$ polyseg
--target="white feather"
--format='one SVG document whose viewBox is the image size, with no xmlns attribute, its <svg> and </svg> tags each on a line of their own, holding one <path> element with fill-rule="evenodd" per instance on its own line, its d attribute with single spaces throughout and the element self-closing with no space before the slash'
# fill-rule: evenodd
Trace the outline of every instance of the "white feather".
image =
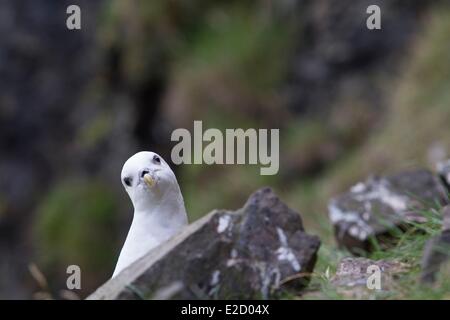
<svg viewBox="0 0 450 320">
<path fill-rule="evenodd" d="M 183 226 L 187 225 L 187 216 L 182 195 L 175 176 L 173 172 L 165 161 L 158 155 L 152 152 L 139 152 L 126 161 L 122 170 L 121 178 L 125 188 L 130 197 L 134 207 L 134 213 L 133 220 L 126 239 L 120 254 L 113 276 L 114 277 L 149 251 L 164 242 L 178 233 Z M 155 181 L 154 185 L 150 187 L 146 184 L 142 176 L 144 172 L 148 172 Z M 131 187 L 125 184 L 125 178 L 129 178 L 131 182 Z M 154 160 L 156 156 L 160 159 L 160 163 Z"/>
</svg>

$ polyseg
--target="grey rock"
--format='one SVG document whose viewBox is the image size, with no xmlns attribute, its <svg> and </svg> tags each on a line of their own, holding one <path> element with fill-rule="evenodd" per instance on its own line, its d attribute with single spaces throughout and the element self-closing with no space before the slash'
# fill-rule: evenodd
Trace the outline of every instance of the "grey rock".
<svg viewBox="0 0 450 320">
<path fill-rule="evenodd" d="M 387 177 L 373 177 L 352 187 L 349 192 L 332 199 L 329 204 L 329 217 L 334 227 L 335 237 L 339 245 L 348 249 L 354 253 L 371 250 L 370 237 L 376 237 L 383 244 L 388 245 L 390 239 L 389 234 L 392 230 L 407 228 L 409 222 L 423 222 L 427 220 L 419 212 L 420 208 L 426 207 L 437 203 L 444 204 L 449 202 L 444 188 L 437 177 L 427 170 L 416 170 L 402 173 Z"/>
<path fill-rule="evenodd" d="M 421 283 L 433 284 L 436 280 L 437 273 L 442 269 L 443 264 L 448 264 L 450 256 L 450 206 L 447 206 L 442 210 L 443 214 L 443 230 L 441 234 L 430 239 L 425 246 L 423 255 L 422 260 L 422 264 Z"/>
<path fill-rule="evenodd" d="M 448 205 L 442 209 L 442 230 L 443 232 L 448 231 L 450 231 L 450 205 Z"/>
<path fill-rule="evenodd" d="M 336 292 L 347 298 L 366 299 L 373 298 L 376 294 L 387 293 L 392 289 L 394 285 L 395 277 L 408 271 L 410 266 L 404 263 L 398 261 L 378 260 L 372 260 L 364 258 L 354 258 L 348 257 L 341 260 L 335 275 L 330 281 Z M 373 274 L 375 270 L 380 272 L 380 288 L 371 288 L 367 285 L 370 281 L 369 277 Z"/>
<path fill-rule="evenodd" d="M 151 299 L 164 297 L 166 299 L 224 299 L 237 298 L 246 299 L 271 298 L 284 289 L 300 290 L 306 286 L 309 280 L 307 275 L 313 271 L 320 242 L 318 238 L 305 233 L 300 215 L 286 206 L 268 187 L 254 193 L 243 208 L 236 211 L 216 210 L 184 229 L 179 235 L 157 248 L 151 251 L 144 257 L 98 289 L 87 299 Z"/>
<path fill-rule="evenodd" d="M 440 177 L 443 183 L 446 187 L 448 192 L 450 192 L 450 159 L 448 159 L 448 160 L 440 162 L 437 165 L 437 170 Z"/>
</svg>

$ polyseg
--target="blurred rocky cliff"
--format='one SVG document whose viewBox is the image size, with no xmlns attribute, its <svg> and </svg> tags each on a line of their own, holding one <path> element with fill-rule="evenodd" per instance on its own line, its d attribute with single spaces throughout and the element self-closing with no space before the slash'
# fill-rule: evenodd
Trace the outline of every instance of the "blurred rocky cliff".
<svg viewBox="0 0 450 320">
<path fill-rule="evenodd" d="M 384 0 L 296 0 L 245 2 L 233 1 L 139 1 L 99 0 L 89 1 L 13 0 L 0 3 L 0 298 L 30 298 L 40 290 L 40 297 L 64 298 L 66 267 L 72 264 L 80 265 L 83 273 L 83 288 L 78 294 L 83 297 L 109 278 L 131 219 L 131 207 L 118 179 L 123 162 L 137 150 L 150 149 L 169 159 L 171 145 L 170 134 L 174 128 L 192 126 L 194 120 L 203 120 L 205 127 L 225 128 L 254 127 L 281 129 L 281 170 L 277 177 L 261 177 L 252 166 L 182 166 L 175 168 L 192 222 L 214 208 L 239 206 L 254 189 L 268 183 L 287 199 L 291 207 L 300 209 L 309 228 L 325 233 L 318 217 L 326 217 L 326 199 L 372 171 L 382 172 L 436 161 L 444 158 L 450 147 L 448 92 L 450 85 L 450 8 L 440 1 Z M 65 24 L 68 4 L 78 4 L 82 11 L 82 31 L 68 31 Z M 382 9 L 382 30 L 370 31 L 366 28 L 366 7 L 377 3 Z"/>
</svg>

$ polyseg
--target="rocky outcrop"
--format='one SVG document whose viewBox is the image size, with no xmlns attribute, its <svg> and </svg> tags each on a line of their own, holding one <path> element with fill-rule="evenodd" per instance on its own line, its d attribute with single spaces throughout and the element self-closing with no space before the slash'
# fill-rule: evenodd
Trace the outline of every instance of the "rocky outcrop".
<svg viewBox="0 0 450 320">
<path fill-rule="evenodd" d="M 320 242 L 318 237 L 307 234 L 304 229 L 300 215 L 286 206 L 268 187 L 254 193 L 243 208 L 236 211 L 216 210 L 189 226 L 178 236 L 150 252 L 144 257 L 101 287 L 87 299 L 152 299 L 156 298 L 175 299 L 222 299 L 239 298 L 244 299 L 271 298 L 284 289 L 301 290 L 308 282 L 308 275 L 313 271 Z"/>
<path fill-rule="evenodd" d="M 441 234 L 430 239 L 427 243 L 424 250 L 422 261 L 422 267 L 421 282 L 431 284 L 435 282 L 438 273 L 442 268 L 444 264 L 448 265 L 450 254 L 450 206 L 446 206 L 442 211 L 443 219 L 443 229 Z"/>
<path fill-rule="evenodd" d="M 450 191 L 450 158 L 449 160 L 441 162 L 438 163 L 437 166 L 438 173 L 442 181 L 442 182 L 446 187 L 449 193 Z"/>
<path fill-rule="evenodd" d="M 334 227 L 335 237 L 339 245 L 348 249 L 354 253 L 371 250 L 370 237 L 380 238 L 389 234 L 392 230 L 406 227 L 408 222 L 423 222 L 425 218 L 417 211 L 427 205 L 438 203 L 444 204 L 448 202 L 446 191 L 438 180 L 431 172 L 424 170 L 418 170 L 401 173 L 393 176 L 371 178 L 352 187 L 350 191 L 331 200 L 329 204 L 329 217 Z"/>
<path fill-rule="evenodd" d="M 400 274 L 408 271 L 409 266 L 403 263 L 397 261 L 377 260 L 372 260 L 364 258 L 353 258 L 349 257 L 341 260 L 338 266 L 338 269 L 335 275 L 331 280 L 331 284 L 335 288 L 336 292 L 347 298 L 360 299 L 368 299 L 378 294 L 387 293 L 393 288 L 394 282 L 394 278 Z M 379 275 L 379 282 L 371 281 L 370 277 L 376 277 L 376 271 Z"/>
</svg>

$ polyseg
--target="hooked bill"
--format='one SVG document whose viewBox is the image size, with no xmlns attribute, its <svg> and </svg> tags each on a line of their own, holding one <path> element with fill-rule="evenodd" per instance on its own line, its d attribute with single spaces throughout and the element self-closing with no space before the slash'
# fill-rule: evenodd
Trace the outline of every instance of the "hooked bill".
<svg viewBox="0 0 450 320">
<path fill-rule="evenodd" d="M 154 186 L 155 182 L 155 180 L 150 176 L 152 175 L 146 174 L 145 175 L 143 179 L 145 183 L 146 183 L 149 188 L 150 186 L 150 188 Z"/>
</svg>

